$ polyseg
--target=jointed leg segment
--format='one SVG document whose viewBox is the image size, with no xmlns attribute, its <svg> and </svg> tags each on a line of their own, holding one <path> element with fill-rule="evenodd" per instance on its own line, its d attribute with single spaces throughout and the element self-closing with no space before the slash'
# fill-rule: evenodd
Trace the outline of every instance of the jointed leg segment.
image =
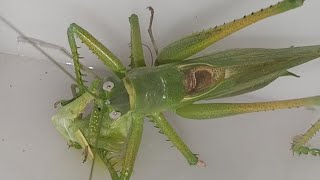
<svg viewBox="0 0 320 180">
<path fill-rule="evenodd" d="M 267 102 L 247 103 L 219 103 L 197 104 L 193 104 L 182 107 L 177 109 L 176 112 L 179 116 L 187 118 L 196 119 L 208 119 L 229 116 L 246 113 L 272 110 L 281 109 L 293 108 L 307 106 L 320 106 L 320 96 L 316 96 L 312 97 L 298 99 L 278 101 Z"/>
<path fill-rule="evenodd" d="M 80 58 L 76 48 L 78 48 L 76 44 L 75 37 L 76 36 L 84 43 L 86 44 L 93 53 L 97 55 L 100 60 L 118 76 L 121 78 L 124 77 L 124 73 L 127 71 L 119 59 L 109 50 L 84 29 L 77 25 L 73 23 L 68 29 L 68 38 L 71 50 L 75 68 L 75 72 L 77 80 L 78 87 L 83 91 L 89 92 L 84 83 L 81 72 L 82 66 L 80 63 Z"/>
<path fill-rule="evenodd" d="M 320 149 L 312 148 L 307 147 L 306 145 L 310 140 L 310 139 L 317 134 L 320 129 L 320 120 L 319 120 L 314 124 L 312 126 L 305 134 L 296 136 L 292 144 L 292 149 L 293 153 L 302 154 L 311 154 L 315 156 L 320 156 Z"/>
<path fill-rule="evenodd" d="M 154 114 L 150 116 L 149 116 L 152 120 L 155 125 L 160 128 L 160 129 L 168 138 L 174 145 L 183 155 L 187 160 L 190 165 L 202 165 L 203 163 L 202 161 L 198 160 L 198 157 L 193 153 L 190 150 L 187 146 L 178 135 L 173 128 L 168 122 L 165 118 L 162 113 L 158 113 L 160 114 Z"/>
<path fill-rule="evenodd" d="M 146 66 L 145 63 L 144 59 L 144 55 L 142 46 L 140 29 L 138 17 L 138 16 L 134 14 L 129 18 L 131 29 L 131 66 L 132 68 L 137 67 L 142 67 Z"/>
<path fill-rule="evenodd" d="M 126 153 L 123 166 L 122 167 L 121 175 L 120 176 L 120 180 L 128 180 L 130 177 L 133 171 L 133 168 L 134 164 L 138 151 L 140 144 L 143 131 L 143 125 L 144 121 L 143 117 L 138 116 L 133 114 L 132 126 L 131 127 L 127 146 Z"/>
<path fill-rule="evenodd" d="M 237 19 L 233 21 L 201 32 L 195 33 L 172 43 L 163 49 L 160 53 L 156 61 L 157 65 L 170 63 L 178 61 L 183 60 L 197 53 L 225 37 L 239 30 L 256 22 L 266 18 L 298 7 L 303 4 L 304 0 L 283 0 L 277 4 L 253 13 L 247 15 L 240 19 Z"/>
</svg>

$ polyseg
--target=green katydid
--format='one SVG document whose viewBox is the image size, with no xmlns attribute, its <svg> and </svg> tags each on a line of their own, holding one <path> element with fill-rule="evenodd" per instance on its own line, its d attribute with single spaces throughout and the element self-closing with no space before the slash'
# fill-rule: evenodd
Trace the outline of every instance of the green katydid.
<svg viewBox="0 0 320 180">
<path fill-rule="evenodd" d="M 74 61 L 77 86 L 79 90 L 73 99 L 64 102 L 63 106 L 51 119 L 59 132 L 68 142 L 73 147 L 86 149 L 91 158 L 100 157 L 108 169 L 113 180 L 119 180 L 130 179 L 139 147 L 143 129 L 143 118 L 148 117 L 184 156 L 190 165 L 205 166 L 204 162 L 189 149 L 167 121 L 162 112 L 171 111 L 182 117 L 196 119 L 205 119 L 235 115 L 245 113 L 287 108 L 320 105 L 320 96 L 282 101 L 247 103 L 213 103 L 199 104 L 198 101 L 242 94 L 262 88 L 281 76 L 294 75 L 288 69 L 320 57 L 320 46 L 293 47 L 281 49 L 262 49 L 258 48 L 242 49 L 234 49 L 217 52 L 199 58 L 187 59 L 190 57 L 223 38 L 247 26 L 265 18 L 293 9 L 302 5 L 305 0 L 284 0 L 279 3 L 223 25 L 212 28 L 186 37 L 172 43 L 160 51 L 156 59 L 155 66 L 146 67 L 144 60 L 138 17 L 134 14 L 129 18 L 131 27 L 131 64 L 130 69 L 126 69 L 119 59 L 110 51 L 85 30 L 76 24 L 71 24 L 68 30 L 68 37 Z M 75 37 L 80 38 L 102 61 L 115 75 L 105 79 L 99 78 L 95 80 L 88 86 L 84 83 L 82 67 L 76 44 Z M 306 142 L 320 129 L 318 121 L 305 135 L 298 138 L 293 144 L 292 148 L 294 152 L 307 154 L 320 155 L 319 150 L 305 147 Z M 95 103 L 93 109 L 89 115 L 82 117 L 82 113 L 91 102 Z"/>
</svg>

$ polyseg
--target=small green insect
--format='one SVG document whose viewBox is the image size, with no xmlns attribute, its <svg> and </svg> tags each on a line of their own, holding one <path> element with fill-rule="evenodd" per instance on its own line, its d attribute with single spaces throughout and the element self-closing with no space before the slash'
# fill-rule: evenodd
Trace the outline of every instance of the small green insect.
<svg viewBox="0 0 320 180">
<path fill-rule="evenodd" d="M 211 53 L 205 56 L 191 59 L 188 58 L 223 38 L 245 27 L 265 18 L 302 6 L 305 0 L 283 0 L 277 4 L 250 14 L 240 19 L 190 35 L 172 43 L 158 52 L 151 30 L 152 19 L 148 30 L 157 55 L 154 67 L 146 67 L 142 45 L 138 17 L 133 14 L 129 19 L 131 27 L 131 62 L 130 69 L 126 68 L 116 56 L 85 30 L 76 24 L 71 24 L 68 30 L 68 37 L 74 62 L 77 86 L 75 97 L 70 100 L 60 101 L 63 106 L 58 111 L 52 118 L 53 124 L 61 135 L 72 147 L 85 149 L 86 154 L 92 159 L 99 157 L 105 164 L 113 180 L 129 180 L 132 173 L 142 134 L 144 118 L 149 118 L 182 154 L 190 165 L 205 166 L 204 161 L 200 160 L 198 155 L 194 154 L 182 140 L 168 122 L 162 113 L 166 111 L 174 112 L 181 117 L 193 119 L 208 119 L 269 110 L 320 105 L 320 96 L 280 101 L 249 103 L 211 103 L 199 104 L 198 101 L 233 96 L 250 92 L 264 87 L 281 76 L 297 76 L 287 70 L 288 69 L 320 57 L 320 45 L 279 49 L 264 49 L 260 48 L 234 49 Z M 115 75 L 105 78 L 97 78 L 88 85 L 84 82 L 84 66 L 79 62 L 81 58 L 78 53 L 75 37 L 79 38 L 104 64 Z M 320 120 L 305 134 L 297 137 L 292 144 L 293 153 L 320 155 L 320 150 L 306 147 L 306 143 L 313 137 L 320 128 Z M 91 102 L 94 106 L 88 115 L 83 115 L 84 111 Z"/>
</svg>

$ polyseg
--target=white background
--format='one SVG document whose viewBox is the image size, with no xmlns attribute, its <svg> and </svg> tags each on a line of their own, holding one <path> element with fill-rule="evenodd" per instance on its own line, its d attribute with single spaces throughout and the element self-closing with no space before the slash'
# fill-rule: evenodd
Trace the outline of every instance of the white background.
<svg viewBox="0 0 320 180">
<path fill-rule="evenodd" d="M 292 138 L 297 134 L 305 132 L 320 115 L 318 111 L 299 109 L 245 115 L 202 122 L 183 119 L 173 114 L 167 114 L 174 127 L 194 152 L 200 154 L 201 159 L 207 163 L 207 168 L 190 167 L 179 153 L 152 127 L 151 123 L 146 123 L 143 139 L 132 179 L 164 179 L 185 180 L 202 179 L 235 180 L 244 179 L 251 180 L 262 179 L 297 180 L 303 179 L 314 180 L 319 179 L 320 157 L 293 156 L 289 149 Z M 50 122 L 50 117 L 54 114 L 53 103 L 59 99 L 70 98 L 69 86 L 72 82 L 55 67 L 30 47 L 16 42 L 17 35 L 0 21 L 0 52 L 0 78 L 1 86 L 0 100 L 0 177 L 7 180 L 20 179 L 88 179 L 90 163 L 81 164 L 81 152 L 67 148 L 66 142 L 61 139 Z M 117 55 L 127 66 L 130 53 L 128 45 L 130 38 L 128 18 L 132 13 L 138 14 L 144 43 L 150 45 L 146 30 L 148 25 L 149 13 L 145 8 L 150 5 L 155 9 L 154 34 L 160 48 L 177 39 L 196 31 L 215 26 L 268 6 L 277 2 L 272 0 L 258 1 L 244 0 L 240 1 L 224 0 L 171 1 L 167 0 L 154 1 L 60 0 L 30 0 L 26 1 L 10 0 L 0 0 L 0 14 L 8 19 L 29 36 L 58 44 L 68 48 L 66 30 L 70 23 L 75 22 L 85 28 Z M 303 7 L 267 19 L 232 35 L 201 53 L 240 47 L 259 47 L 274 48 L 320 44 L 320 0 L 307 0 Z M 284 99 L 319 95 L 320 87 L 318 79 L 320 62 L 314 61 L 293 69 L 302 78 L 281 78 L 266 88 L 243 96 L 226 99 L 233 102 Z M 87 64 L 98 69 L 102 69 L 90 52 L 83 51 Z M 54 50 L 47 50 L 60 62 L 71 61 Z M 96 179 L 110 179 L 102 166 L 98 168 Z M 151 62 L 149 52 L 145 50 L 146 58 Z"/>
</svg>

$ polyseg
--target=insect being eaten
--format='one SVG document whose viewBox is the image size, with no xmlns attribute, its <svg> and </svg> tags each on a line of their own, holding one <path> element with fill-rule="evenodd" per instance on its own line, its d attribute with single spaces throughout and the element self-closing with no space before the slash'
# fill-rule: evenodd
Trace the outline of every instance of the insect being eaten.
<svg viewBox="0 0 320 180">
<path fill-rule="evenodd" d="M 141 39 L 138 17 L 134 14 L 129 18 L 131 29 L 131 62 L 130 69 L 126 68 L 116 56 L 84 29 L 76 24 L 71 24 L 68 30 L 68 38 L 74 62 L 77 90 L 72 99 L 59 102 L 62 106 L 52 118 L 53 123 L 60 134 L 72 148 L 85 149 L 86 154 L 92 159 L 100 158 L 104 163 L 113 180 L 125 180 L 130 179 L 141 140 L 143 129 L 144 118 L 150 119 L 181 153 L 190 165 L 205 166 L 204 161 L 200 160 L 198 156 L 189 149 L 165 118 L 163 112 L 169 111 L 174 112 L 181 117 L 193 119 L 210 119 L 247 113 L 279 109 L 320 105 L 320 96 L 288 100 L 267 102 L 245 103 L 207 103 L 201 104 L 197 101 L 238 95 L 254 91 L 264 87 L 281 76 L 297 76 L 287 70 L 320 57 L 320 45 L 277 49 L 248 48 L 244 49 L 232 49 L 213 53 L 197 58 L 188 58 L 225 37 L 245 27 L 265 18 L 302 6 L 305 0 L 284 0 L 272 6 L 257 11 L 228 23 L 190 35 L 170 44 L 158 52 L 151 30 L 152 19 L 150 23 L 149 33 L 157 55 L 154 66 L 146 67 Z M 79 62 L 81 58 L 77 50 L 76 37 L 80 39 L 104 64 L 115 75 L 104 78 L 98 77 L 88 85 L 84 82 L 85 71 L 83 65 Z M 293 153 L 320 155 L 320 150 L 307 147 L 307 143 L 320 128 L 320 122 L 317 122 L 307 133 L 296 138 L 292 144 Z M 88 115 L 82 115 L 89 103 L 93 103 L 93 108 Z"/>
</svg>

